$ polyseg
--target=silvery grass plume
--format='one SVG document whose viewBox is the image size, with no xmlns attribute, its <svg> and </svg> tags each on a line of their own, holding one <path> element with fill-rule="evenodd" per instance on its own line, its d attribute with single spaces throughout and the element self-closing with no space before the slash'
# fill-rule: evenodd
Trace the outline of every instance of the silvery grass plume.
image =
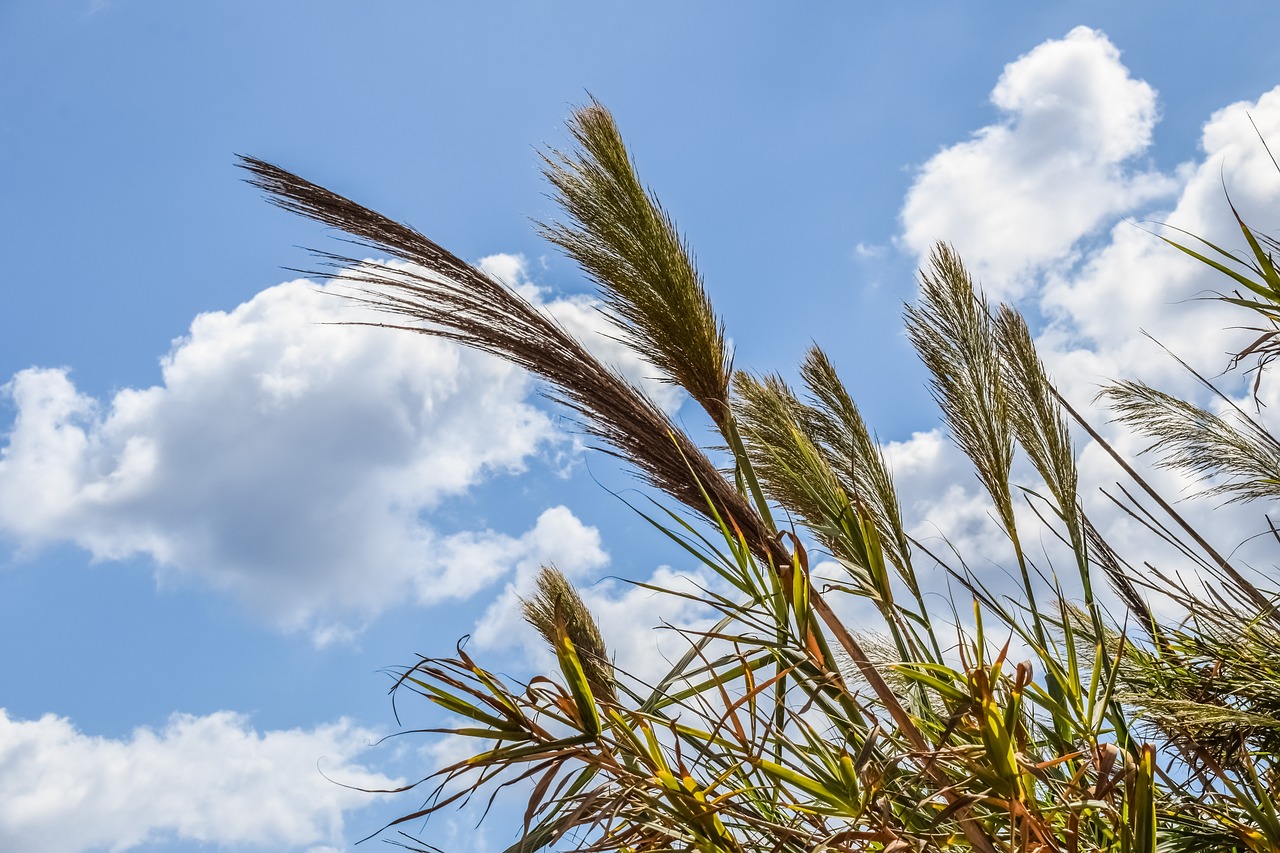
<svg viewBox="0 0 1280 853">
<path fill-rule="evenodd" d="M 723 323 L 716 317 L 691 253 L 668 214 L 638 180 L 632 160 L 611 114 L 595 100 L 573 113 L 568 129 L 579 150 L 573 154 L 553 150 L 544 155 L 544 173 L 567 220 L 540 225 L 541 234 L 565 251 L 599 287 L 609 317 L 618 328 L 621 339 L 648 356 L 667 381 L 684 388 L 724 430 L 728 413 L 732 355 L 726 344 Z"/>
</svg>

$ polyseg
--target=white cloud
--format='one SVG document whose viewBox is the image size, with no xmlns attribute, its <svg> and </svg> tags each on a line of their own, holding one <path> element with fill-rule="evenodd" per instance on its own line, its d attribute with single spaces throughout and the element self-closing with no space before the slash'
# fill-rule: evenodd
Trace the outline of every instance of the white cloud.
<svg viewBox="0 0 1280 853">
<path fill-rule="evenodd" d="M 1157 113 L 1155 91 L 1146 83 L 1131 77 L 1115 47 L 1101 32 L 1078 26 L 1063 39 L 1045 42 L 1006 67 L 991 96 L 1002 120 L 977 131 L 972 139 L 944 149 L 922 167 L 902 209 L 903 239 L 908 249 L 923 256 L 938 239 L 953 242 L 990 292 L 1003 297 L 1021 295 L 1031 283 L 1026 274 L 1048 262 L 1066 258 L 1079 239 L 1106 224 L 1106 220 L 1174 191 L 1173 180 L 1133 162 L 1150 144 Z"/>
<path fill-rule="evenodd" d="M 554 565 L 569 576 L 578 576 L 605 565 L 609 559 L 601 547 L 599 534 L 594 528 L 584 525 L 567 508 L 560 506 L 543 511 L 533 529 L 517 538 L 493 532 L 459 534 L 448 538 L 439 560 L 447 569 L 437 588 L 447 590 L 476 583 L 478 577 L 485 586 L 491 580 L 513 572 L 513 579 L 491 605 L 477 626 L 475 637 L 480 644 L 496 644 L 510 620 L 519 620 L 518 597 L 532 592 L 534 577 L 543 565 Z M 436 585 L 419 588 L 419 598 L 425 601 L 434 601 Z"/>
<path fill-rule="evenodd" d="M 1022 598 L 1019 574 L 1010 539 L 997 522 L 990 499 L 980 484 L 971 461 L 952 443 L 940 427 L 926 432 L 917 432 L 905 441 L 888 443 L 882 447 L 891 467 L 908 532 L 926 549 L 955 570 L 971 569 L 993 591 Z M 1028 557 L 1037 565 L 1048 569 L 1049 558 L 1056 562 L 1059 570 L 1071 571 L 1073 565 L 1052 537 L 1044 535 L 1034 514 L 1025 502 L 1015 501 L 1015 512 Z M 923 590 L 930 595 L 958 589 L 948 574 L 917 549 L 913 562 Z M 1016 458 L 1011 477 L 1013 484 L 1037 489 L 1041 484 L 1031 465 L 1021 458 Z"/>
<path fill-rule="evenodd" d="M 555 669 L 554 658 L 541 638 L 524 621 L 519 600 L 533 595 L 536 577 L 541 566 L 554 565 L 570 579 L 596 618 L 611 654 L 622 670 L 644 679 L 657 679 L 689 647 L 686 640 L 662 626 L 699 630 L 709 628 L 718 618 L 709 606 L 689 598 L 661 593 L 613 577 L 592 582 L 599 571 L 610 563 L 595 529 L 584 525 L 563 506 L 544 511 L 534 528 L 519 538 L 491 533 L 453 537 L 444 559 L 464 571 L 486 573 L 490 567 L 515 566 L 509 581 L 477 621 L 472 636 L 477 646 L 487 649 L 520 649 L 537 670 Z M 648 585 L 696 597 L 708 588 L 733 596 L 720 579 L 701 566 L 687 573 L 660 565 L 643 582 Z"/>
<path fill-rule="evenodd" d="M 0 848 L 7 850 L 76 853 L 93 849 L 126 850 L 151 841 L 170 840 L 252 848 L 303 849 L 313 845 L 342 845 L 345 814 L 373 802 L 374 797 L 334 783 L 384 790 L 401 783 L 356 763 L 356 758 L 376 737 L 345 720 L 308 730 L 256 731 L 244 717 L 225 711 L 206 716 L 174 715 L 162 729 L 139 728 L 126 738 L 114 739 L 84 735 L 66 718 L 50 715 L 31 721 L 13 719 L 0 708 Z"/>
<path fill-rule="evenodd" d="M 1174 394 L 1212 408 L 1221 407 L 1180 365 L 1138 331 L 1145 330 L 1206 376 L 1215 377 L 1227 366 L 1228 356 L 1256 334 L 1239 327 L 1258 324 L 1254 314 L 1206 297 L 1233 289 L 1229 280 L 1138 229 L 1121 223 L 1111 231 L 1110 241 L 1089 257 L 1076 274 L 1061 273 L 1050 276 L 1040 296 L 1040 306 L 1049 321 L 1038 341 L 1043 355 L 1070 398 L 1083 405 L 1106 378 L 1138 378 Z M 1258 137 L 1280 140 L 1280 91 L 1277 87 L 1252 103 L 1237 103 L 1215 113 L 1203 127 L 1203 159 L 1181 170 L 1182 187 L 1170 212 L 1157 218 L 1225 247 L 1245 248 L 1228 206 L 1223 185 L 1246 220 L 1264 231 L 1272 230 L 1280 196 L 1280 176 Z M 1215 500 L 1184 500 L 1178 509 L 1203 529 L 1224 553 L 1264 528 L 1261 505 L 1222 507 Z M 1094 489 L 1120 477 L 1100 447 L 1088 446 L 1081 455 L 1083 481 Z M 1187 478 L 1168 471 L 1148 471 L 1147 475 L 1172 497 L 1182 499 L 1198 490 Z M 1218 378 L 1218 384 L 1247 410 L 1250 375 L 1239 372 Z M 1134 522 L 1113 512 L 1112 536 L 1132 544 L 1151 539 Z M 1108 425 L 1105 434 L 1130 458 L 1136 457 L 1149 442 Z M 1274 373 L 1261 386 L 1267 407 L 1258 416 L 1267 424 L 1280 401 Z M 1166 231 L 1183 242 L 1190 238 Z M 1099 411 L 1093 421 L 1105 420 Z"/>
<path fill-rule="evenodd" d="M 162 384 L 144 389 L 125 388 L 103 402 L 79 393 L 66 369 L 27 369 L 4 386 L 18 413 L 0 455 L 0 533 L 30 549 L 58 540 L 75 542 L 103 561 L 144 554 L 154 560 L 161 580 L 190 579 L 225 590 L 284 629 L 311 628 L 320 643 L 350 635 L 361 623 L 414 592 L 424 604 L 469 596 L 511 569 L 493 560 L 465 568 L 450 554 L 497 540 L 494 533 L 439 536 L 426 517 L 441 502 L 494 475 L 519 473 L 533 454 L 564 441 L 545 412 L 532 403 L 533 383 L 523 372 L 498 360 L 425 336 L 325 323 L 358 316 L 328 288 L 296 280 L 265 290 L 232 311 L 201 314 L 162 362 Z M 603 324 L 585 300 L 556 300 L 546 306 L 572 328 L 584 332 Z M 613 342 L 595 337 L 635 377 L 644 367 Z M 496 257 L 486 261 L 524 276 L 522 260 Z"/>
<path fill-rule="evenodd" d="M 1215 405 L 1193 378 L 1140 332 L 1149 332 L 1206 375 L 1217 375 L 1250 334 L 1235 327 L 1257 323 L 1250 313 L 1201 297 L 1230 290 L 1230 282 L 1119 217 L 1168 192 L 1170 209 L 1146 214 L 1222 245 L 1244 248 L 1222 190 L 1224 184 L 1247 221 L 1269 232 L 1280 195 L 1280 176 L 1257 135 L 1280 140 L 1280 88 L 1216 112 L 1204 126 L 1201 161 L 1182 165 L 1169 179 L 1125 167 L 1149 145 L 1156 115 L 1153 90 L 1130 77 L 1114 47 L 1099 34 L 1080 27 L 1063 40 L 1045 43 L 1006 68 L 992 98 L 1009 118 L 938 155 L 925 166 L 903 207 L 904 242 L 922 253 L 933 239 L 951 239 L 994 297 L 1017 300 L 1045 320 L 1036 342 L 1058 386 L 1165 495 L 1177 500 L 1195 491 L 1184 477 L 1150 469 L 1151 457 L 1139 457 L 1147 442 L 1108 423 L 1106 413 L 1088 404 L 1102 383 L 1114 378 L 1141 378 L 1180 396 Z M 929 520 L 916 534 L 943 533 L 968 556 L 985 559 L 1009 549 L 990 518 L 989 504 L 957 450 L 942 446 L 937 430 L 888 447 L 911 520 Z M 1185 565 L 1098 492 L 1125 477 L 1098 445 L 1084 441 L 1080 449 L 1081 495 L 1110 540 L 1125 553 L 1166 566 Z M 1222 508 L 1210 501 L 1184 500 L 1178 508 L 1225 552 L 1264 527 L 1258 506 Z M 1248 378 L 1235 375 L 1220 380 L 1243 404 Z M 1280 401 L 1274 376 L 1263 392 L 1272 412 Z M 1035 477 L 1021 468 L 1014 479 L 1033 486 Z M 1101 240 L 1081 242 L 1080 238 L 1095 231 Z"/>
<path fill-rule="evenodd" d="M 298 281 L 272 287 L 231 311 L 202 314 L 163 362 L 163 385 L 143 389 L 124 389 L 106 405 L 78 393 L 65 370 L 23 370 L 7 386 L 18 413 L 0 462 L 0 527 L 26 545 L 68 538 L 105 560 L 146 553 L 166 573 L 193 576 L 233 593 L 287 627 L 300 627 L 332 608 L 361 617 L 375 613 L 418 576 L 432 538 L 417 516 L 495 472 L 519 472 L 529 456 L 555 436 L 549 418 L 529 403 L 530 383 L 523 373 L 498 361 L 427 337 L 321 323 L 353 316 L 329 293 Z"/>
<path fill-rule="evenodd" d="M 1136 332 L 1141 327 L 1174 348 L 1180 355 L 1214 375 L 1225 365 L 1225 354 L 1248 334 L 1228 328 L 1254 322 L 1252 315 L 1221 303 L 1197 298 L 1233 289 L 1225 277 L 1182 255 L 1139 228 L 1121 222 L 1112 229 L 1109 242 L 1085 260 L 1078 272 L 1051 275 L 1041 296 L 1041 305 L 1052 320 L 1045 337 L 1053 350 L 1093 371 L 1128 371 L 1133 365 L 1154 362 L 1162 377 L 1174 382 L 1185 375 L 1168 359 L 1151 358 L 1155 349 Z M 1172 210 L 1152 216 L 1224 247 L 1244 247 L 1229 208 L 1223 185 L 1246 220 L 1267 231 L 1280 193 L 1280 176 L 1253 128 L 1254 122 L 1265 139 L 1280 139 L 1280 87 L 1262 96 L 1256 103 L 1238 103 L 1216 112 L 1206 124 L 1201 138 L 1205 156 L 1182 170 L 1182 185 Z M 1095 354 L 1097 364 L 1085 364 L 1085 351 Z M 1166 230 L 1168 235 L 1185 243 L 1190 237 Z"/>
</svg>

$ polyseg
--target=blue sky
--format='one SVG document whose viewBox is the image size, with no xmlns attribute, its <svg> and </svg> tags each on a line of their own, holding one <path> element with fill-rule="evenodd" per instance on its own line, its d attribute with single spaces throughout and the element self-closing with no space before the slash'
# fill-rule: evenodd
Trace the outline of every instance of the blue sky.
<svg viewBox="0 0 1280 853">
<path fill-rule="evenodd" d="M 1266 229 L 1280 188 L 1244 112 L 1273 140 L 1280 137 L 1272 3 L 1130 2 L 939 4 L 735 4 L 144 3 L 133 0 L 6 0 L 0 8 L 0 224 L 6 263 L 0 346 L 0 849 L 20 851 L 340 850 L 415 803 L 358 796 L 325 782 L 316 769 L 357 784 L 388 783 L 420 773 L 448 746 L 368 745 L 394 727 L 382 669 L 448 650 L 463 633 L 514 673 L 536 661 L 510 605 L 539 562 L 553 559 L 591 589 L 621 659 L 651 662 L 656 620 L 699 617 L 602 577 L 679 582 L 685 567 L 612 492 L 638 497 L 628 473 L 589 451 L 527 378 L 492 361 L 423 339 L 317 325 L 345 309 L 281 269 L 308 265 L 302 246 L 332 247 L 330 233 L 272 208 L 239 179 L 236 153 L 275 161 L 412 225 L 529 293 L 639 378 L 645 366 L 600 339 L 586 282 L 535 235 L 530 220 L 553 215 L 536 165 L 538 148 L 564 144 L 563 119 L 591 93 L 613 110 L 648 182 L 689 237 L 744 369 L 790 371 L 813 340 L 826 346 L 889 450 L 914 513 L 957 541 L 996 548 L 970 477 L 946 445 L 898 316 L 921 256 L 935 239 L 953 240 L 995 296 L 1014 300 L 1036 320 L 1045 354 L 1068 393 L 1086 402 L 1100 379 L 1141 368 L 1176 391 L 1182 381 L 1136 334 L 1155 330 L 1193 361 L 1219 369 L 1226 348 L 1211 310 L 1187 301 L 1212 285 L 1131 223 L 1167 219 L 1212 237 L 1224 234 L 1222 187 Z M 428 831 L 443 847 L 482 851 L 511 838 L 499 814 L 476 836 L 468 819 L 437 821 Z M 1081 468 L 1103 482 L 1108 475 L 1086 445 Z"/>
</svg>

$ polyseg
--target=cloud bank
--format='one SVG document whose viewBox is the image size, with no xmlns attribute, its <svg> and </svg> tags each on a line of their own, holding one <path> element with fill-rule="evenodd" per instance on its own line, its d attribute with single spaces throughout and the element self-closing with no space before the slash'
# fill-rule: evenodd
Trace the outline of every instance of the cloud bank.
<svg viewBox="0 0 1280 853">
<path fill-rule="evenodd" d="M 167 840 L 216 845 L 244 845 L 282 850 L 330 851 L 344 844 L 344 814 L 372 803 L 373 797 L 333 783 L 386 789 L 401 782 L 365 768 L 354 760 L 377 736 L 344 720 L 308 730 L 256 731 L 243 716 L 224 711 L 205 716 L 175 715 L 160 729 L 140 728 L 121 740 L 83 735 L 68 719 L 52 715 L 28 721 L 14 719 L 0 711 L 0 849 L 71 853 L 98 849 L 125 850 L 150 842 Z"/>
<path fill-rule="evenodd" d="M 1151 469 L 1143 440 L 1107 423 L 1107 414 L 1089 405 L 1101 385 L 1112 378 L 1140 378 L 1179 396 L 1214 405 L 1192 377 L 1141 332 L 1148 332 L 1206 375 L 1217 375 L 1249 334 L 1235 327 L 1255 321 L 1251 314 L 1202 297 L 1227 290 L 1228 281 L 1155 238 L 1165 222 L 1227 247 L 1242 245 L 1224 195 L 1224 185 L 1247 221 L 1268 230 L 1280 196 L 1280 176 L 1258 137 L 1280 140 L 1280 88 L 1216 112 L 1203 127 L 1200 157 L 1163 176 L 1143 165 L 1158 116 L 1154 89 L 1131 76 L 1115 47 L 1100 32 L 1078 27 L 1063 39 L 1044 43 L 1007 67 L 991 96 L 1003 119 L 942 151 L 923 166 L 902 207 L 902 242 L 923 263 L 934 239 L 953 241 L 991 298 L 1012 301 L 1041 322 L 1036 343 L 1058 386 L 1130 460 L 1140 459 L 1145 474 L 1169 496 L 1190 495 L 1194 485 L 1172 472 Z M 986 570 L 993 570 L 1009 547 L 991 520 L 987 502 L 962 455 L 936 429 L 888 446 L 910 516 L 922 520 L 916 532 L 935 541 L 942 534 L 964 553 L 993 558 Z M 1113 543 L 1151 559 L 1174 559 L 1153 546 L 1151 537 L 1099 495 L 1122 475 L 1098 445 L 1085 441 L 1080 448 L 1081 495 Z M 1184 501 L 1179 509 L 1208 531 L 1225 552 L 1262 528 L 1258 507 L 1217 508 L 1208 501 Z M 1222 378 L 1224 389 L 1244 403 L 1247 380 L 1239 375 Z M 1263 388 L 1272 411 L 1280 400 L 1274 380 Z M 1015 468 L 1019 482 L 1035 485 L 1034 473 Z"/>
<path fill-rule="evenodd" d="M 488 478 L 521 473 L 536 455 L 574 449 L 535 398 L 535 385 L 525 373 L 498 360 L 430 337 L 331 324 L 360 317 L 330 286 L 298 280 L 271 287 L 230 311 L 201 314 L 163 360 L 161 385 L 120 390 L 108 401 L 80 393 L 66 369 L 34 368 L 17 373 L 4 387 L 17 412 L 0 457 L 0 533 L 30 549 L 55 541 L 73 541 L 100 561 L 149 556 L 162 580 L 196 582 L 225 591 L 285 630 L 311 629 L 321 641 L 339 638 L 399 600 L 430 604 L 475 594 L 536 552 L 539 559 L 575 561 L 579 538 L 566 536 L 560 551 L 538 532 L 549 523 L 567 529 L 577 522 L 565 509 L 551 511 L 523 538 L 489 530 L 443 536 L 430 524 L 431 511 Z M 679 406 L 681 393 L 653 381 L 654 368 L 604 334 L 607 323 L 590 298 L 546 299 L 518 256 L 494 255 L 480 263 L 554 316 L 672 411 Z"/>
<path fill-rule="evenodd" d="M 408 586 L 419 581 L 437 538 L 418 516 L 491 475 L 522 471 L 530 456 L 556 438 L 548 416 L 529 402 L 530 381 L 515 368 L 427 337 L 321 324 L 352 316 L 326 289 L 297 280 L 265 290 L 232 311 L 202 314 L 164 360 L 161 386 L 121 390 L 106 404 L 79 393 L 65 369 L 30 369 L 17 374 L 6 387 L 18 412 L 0 463 L 0 527 L 26 545 L 68 539 L 105 561 L 141 554 L 152 557 L 162 575 L 191 577 L 229 592 L 285 628 L 300 628 L 327 611 L 358 617 L 372 616 Z"/>
<path fill-rule="evenodd" d="M 922 167 L 902 207 L 903 242 L 912 252 L 925 255 L 936 240 L 951 241 L 998 296 L 1020 296 L 1030 284 L 1023 276 L 1032 268 L 1067 257 L 1077 241 L 1114 217 L 1175 191 L 1173 179 L 1150 169 L 1137 158 L 1149 147 L 1158 115 L 1155 91 L 1147 83 L 1134 79 L 1120 60 L 1120 52 L 1102 33 L 1079 26 L 1062 39 L 1046 42 L 1007 66 L 990 96 L 1001 120 L 976 131 L 970 140 L 943 149 Z"/>
</svg>

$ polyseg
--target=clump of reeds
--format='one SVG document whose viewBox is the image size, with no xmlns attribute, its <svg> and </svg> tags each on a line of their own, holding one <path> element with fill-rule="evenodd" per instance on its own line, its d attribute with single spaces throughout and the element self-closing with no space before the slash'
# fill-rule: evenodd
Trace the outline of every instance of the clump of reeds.
<svg viewBox="0 0 1280 853">
<path fill-rule="evenodd" d="M 1179 566 L 1153 567 L 1117 554 L 1094 525 L 1078 495 L 1070 421 L 1113 450 L 1054 390 L 1023 318 L 1009 306 L 990 306 L 951 247 L 936 247 L 906 321 L 951 435 L 971 460 L 1012 549 L 1021 595 L 1011 599 L 989 591 L 956 554 L 940 559 L 911 538 L 882 452 L 826 355 L 815 346 L 801 367 L 799 392 L 777 376 L 734 373 L 724 331 L 675 222 L 641 183 L 610 112 L 592 101 L 568 122 L 575 149 L 545 154 L 544 169 L 566 218 L 541 227 L 594 280 L 616 332 L 707 411 L 723 449 L 703 447 L 552 319 L 508 288 L 411 229 L 269 163 L 246 158 L 252 181 L 281 206 L 347 232 L 359 243 L 410 266 L 322 254 L 359 301 L 388 315 L 390 328 L 438 336 L 502 357 L 535 373 L 604 448 L 630 462 L 649 484 L 701 516 L 704 528 L 671 511 L 660 525 L 724 582 L 698 598 L 722 616 L 712 630 L 687 633 L 688 651 L 657 684 L 644 684 L 614 666 L 593 618 L 564 575 L 546 568 L 523 612 L 555 653 L 559 670 L 521 683 L 489 671 L 459 648 L 454 657 L 424 658 L 397 681 L 463 721 L 437 729 L 476 744 L 472 757 L 432 772 L 428 803 L 393 826 L 524 779 L 531 785 L 520 838 L 507 852 L 547 849 L 595 851 L 1035 851 L 1280 850 L 1277 754 L 1280 747 L 1280 625 L 1275 591 L 1256 587 L 1129 467 L 1128 472 L 1168 519 L 1156 525 L 1208 582 L 1180 582 Z M 1280 495 L 1280 442 L 1239 408 L 1221 416 L 1137 383 L 1121 382 L 1104 392 L 1120 419 L 1159 441 L 1167 465 L 1216 479 L 1208 491 L 1238 501 Z M 1253 310 L 1269 324 L 1240 358 L 1276 356 L 1280 282 L 1268 242 L 1240 223 L 1255 258 L 1252 271 L 1183 246 L 1249 290 L 1228 300 Z M 1046 531 L 1073 555 L 1075 579 L 1045 578 L 1021 543 Z M 840 565 L 843 577 L 817 581 L 801 539 L 774 523 L 779 508 Z M 929 608 L 915 567 L 921 557 L 952 574 L 960 593 Z M 830 604 L 839 595 L 871 601 L 882 623 L 849 628 Z M 1045 485 L 1035 493 L 1011 483 L 1013 458 L 1024 452 Z M 1098 583 L 1110 584 L 1130 612 L 1115 619 L 1098 603 Z M 1161 619 L 1148 600 L 1160 596 L 1186 619 Z M 1030 501 L 1037 531 L 1014 509 Z"/>
</svg>

